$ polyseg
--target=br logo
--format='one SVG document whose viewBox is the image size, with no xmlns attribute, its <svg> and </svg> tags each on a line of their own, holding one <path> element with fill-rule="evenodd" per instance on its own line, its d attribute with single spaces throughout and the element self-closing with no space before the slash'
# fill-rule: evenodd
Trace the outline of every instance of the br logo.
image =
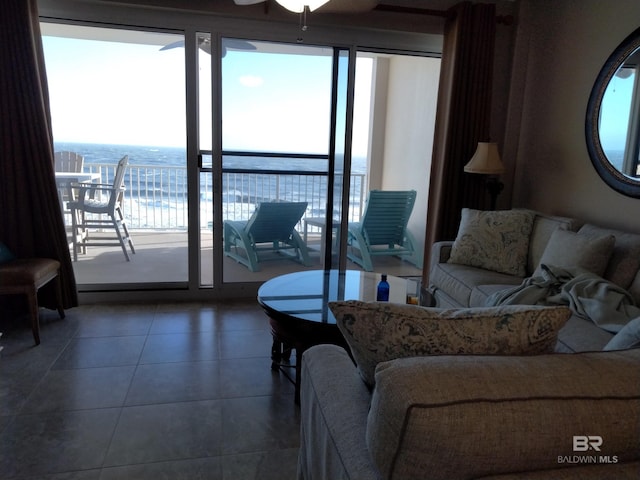
<svg viewBox="0 0 640 480">
<path fill-rule="evenodd" d="M 578 451 L 582 452 L 592 450 L 596 451 L 600 451 L 600 447 L 603 442 L 602 436 L 573 436 L 573 451 Z"/>
</svg>

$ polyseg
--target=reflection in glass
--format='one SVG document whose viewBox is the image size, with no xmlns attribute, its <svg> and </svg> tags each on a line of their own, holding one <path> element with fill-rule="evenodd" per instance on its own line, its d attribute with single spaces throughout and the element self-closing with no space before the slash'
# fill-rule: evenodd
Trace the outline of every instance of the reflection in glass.
<svg viewBox="0 0 640 480">
<path fill-rule="evenodd" d="M 603 150 L 612 166 L 618 170 L 627 174 L 631 173 L 624 169 L 625 149 L 629 135 L 631 106 L 633 98 L 633 93 L 636 76 L 635 69 L 623 66 L 612 79 L 603 96 L 600 118 L 600 136 Z"/>
<path fill-rule="evenodd" d="M 618 192 L 633 197 L 640 198 L 640 84 L 639 80 L 640 56 L 640 27 L 627 37 L 613 52 L 605 63 L 597 77 L 588 102 L 585 128 L 587 148 L 594 167 L 605 183 Z"/>
</svg>

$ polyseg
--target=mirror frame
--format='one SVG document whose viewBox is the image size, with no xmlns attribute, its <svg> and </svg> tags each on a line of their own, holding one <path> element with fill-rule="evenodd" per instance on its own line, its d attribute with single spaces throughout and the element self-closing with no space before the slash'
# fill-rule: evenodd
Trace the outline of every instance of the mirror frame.
<svg viewBox="0 0 640 480">
<path fill-rule="evenodd" d="M 585 130 L 587 147 L 592 164 L 605 183 L 618 192 L 631 197 L 640 198 L 640 180 L 629 177 L 616 169 L 609 161 L 602 147 L 599 132 L 599 123 L 601 104 L 606 90 L 612 78 L 628 57 L 640 48 L 640 27 L 627 37 L 614 51 L 606 61 L 596 79 L 587 105 L 586 124 Z"/>
</svg>

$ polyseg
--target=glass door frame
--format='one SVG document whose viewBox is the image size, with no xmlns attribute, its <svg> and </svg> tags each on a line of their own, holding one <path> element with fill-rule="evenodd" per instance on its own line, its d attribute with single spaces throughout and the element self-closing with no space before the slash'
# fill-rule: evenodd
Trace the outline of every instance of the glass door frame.
<svg viewBox="0 0 640 480">
<path fill-rule="evenodd" d="M 198 214 L 196 206 L 198 202 L 197 157 L 197 119 L 194 107 L 197 102 L 196 58 L 197 48 L 193 41 L 197 32 L 212 32 L 212 38 L 228 37 L 294 43 L 301 33 L 296 30 L 295 18 L 290 22 L 273 22 L 268 18 L 236 18 L 186 11 L 167 11 L 154 7 L 106 3 L 97 5 L 88 5 L 80 0 L 39 0 L 39 13 L 42 21 L 147 29 L 183 33 L 185 37 L 185 69 L 187 97 L 187 176 L 189 184 L 189 221 L 197 226 Z M 420 32 L 394 30 L 382 31 L 344 25 L 329 26 L 315 25 L 304 33 L 304 44 L 336 46 L 352 51 L 366 49 L 377 51 L 387 50 L 402 53 L 441 56 L 443 39 L 439 23 Z M 199 288 L 199 249 L 198 229 L 190 228 L 188 233 L 189 249 L 189 278 L 187 284 L 173 289 L 155 289 L 149 284 L 141 284 L 142 288 L 94 291 L 82 293 L 82 301 L 90 302 L 117 299 L 121 301 L 186 300 L 214 300 L 218 298 L 244 297 L 253 296 L 259 284 L 223 284 L 218 277 L 213 289 Z M 221 256 L 222 238 L 220 234 L 216 244 L 216 254 Z M 215 72 L 220 64 L 212 58 Z M 212 101 L 219 103 L 220 98 L 214 97 Z M 342 232 L 347 232 L 343 225 Z"/>
<path fill-rule="evenodd" d="M 190 230 L 190 244 L 197 247 L 189 249 L 190 288 L 222 290 L 233 285 L 242 289 L 244 284 L 255 284 L 255 282 L 225 282 L 223 267 L 223 212 L 221 206 L 223 199 L 223 155 L 228 154 L 244 155 L 248 152 L 227 152 L 223 149 L 222 134 L 222 57 L 219 53 L 211 55 L 212 123 L 212 143 L 210 152 L 199 149 L 198 88 L 197 68 L 186 75 L 192 94 L 187 97 L 187 103 L 191 107 L 188 119 L 188 131 L 193 133 L 187 139 L 188 158 L 197 158 L 195 167 L 187 179 L 195 182 L 190 189 L 190 202 L 199 207 L 190 209 L 190 224 L 199 226 Z M 341 212 L 345 212 L 341 217 L 339 238 L 343 239 L 338 247 L 338 257 L 333 251 L 332 228 L 323 229 L 324 255 L 321 268 L 346 268 L 346 237 L 348 218 L 350 178 L 351 137 L 353 114 L 353 84 L 355 77 L 355 48 L 305 44 L 304 46 L 330 48 L 332 52 L 332 62 L 331 111 L 327 154 L 277 154 L 284 157 L 328 158 L 326 222 L 333 222 L 334 198 L 338 199 Z M 201 262 L 200 222 L 199 209 L 200 175 L 204 172 L 212 174 L 213 222 L 213 244 L 212 285 L 201 285 L 202 273 L 200 269 L 209 267 Z M 221 52 L 223 38 L 238 38 L 211 31 L 198 30 L 185 31 L 186 42 L 187 68 L 197 67 L 197 35 L 211 34 L 212 52 Z M 339 165 L 344 177 L 339 191 L 335 191 L 337 132 L 338 116 L 344 116 L 341 121 L 344 125 L 344 165 Z M 347 62 L 344 106 L 340 112 L 338 98 L 340 61 L 341 55 Z M 211 166 L 202 166 L 202 154 L 212 154 Z M 287 45 L 296 45 L 290 42 L 266 40 L 271 43 Z M 269 152 L 262 152 L 258 155 L 276 155 Z"/>
</svg>

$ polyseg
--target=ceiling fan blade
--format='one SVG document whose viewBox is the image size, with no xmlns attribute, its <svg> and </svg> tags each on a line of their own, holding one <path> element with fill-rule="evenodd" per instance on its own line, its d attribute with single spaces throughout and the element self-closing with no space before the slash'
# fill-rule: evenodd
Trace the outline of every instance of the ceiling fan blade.
<svg viewBox="0 0 640 480">
<path fill-rule="evenodd" d="M 222 53 L 222 57 L 226 56 L 227 49 L 252 51 L 257 49 L 255 45 L 247 41 L 238 39 L 223 39 Z M 209 54 L 211 54 L 211 43 L 209 38 L 199 38 L 199 42 L 198 45 L 200 49 Z M 178 41 L 168 44 L 158 50 L 162 51 L 178 48 L 184 48 L 185 44 L 184 40 L 178 40 Z"/>
<path fill-rule="evenodd" d="M 184 47 L 185 43 L 184 40 L 180 40 L 166 45 L 158 50 L 162 51 L 168 50 L 176 48 Z"/>
<path fill-rule="evenodd" d="M 223 38 L 223 46 L 230 49 L 239 50 L 252 51 L 258 48 L 253 44 L 248 41 L 244 40 L 228 38 Z"/>
</svg>

